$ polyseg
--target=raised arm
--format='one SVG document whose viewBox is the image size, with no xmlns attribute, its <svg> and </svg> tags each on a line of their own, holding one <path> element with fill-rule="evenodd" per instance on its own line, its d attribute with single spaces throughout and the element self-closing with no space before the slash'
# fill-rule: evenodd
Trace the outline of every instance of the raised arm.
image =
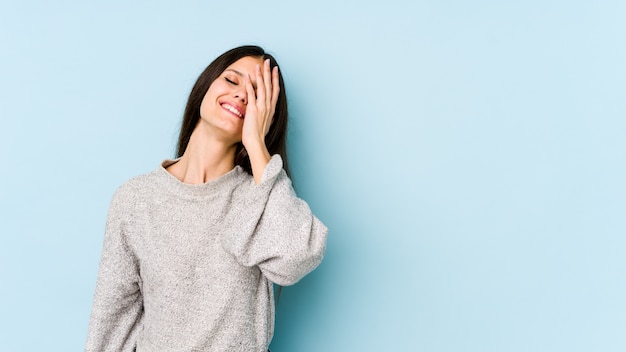
<svg viewBox="0 0 626 352">
<path fill-rule="evenodd" d="M 282 160 L 279 155 L 274 155 L 267 166 L 259 184 L 253 185 L 234 196 L 233 207 L 224 221 L 222 244 L 224 249 L 234 255 L 241 264 L 247 266 L 257 265 L 266 277 L 280 285 L 292 285 L 318 266 L 323 257 L 326 245 L 327 229 L 318 218 L 313 215 L 307 203 L 296 196 L 290 181 L 282 167 Z"/>
</svg>

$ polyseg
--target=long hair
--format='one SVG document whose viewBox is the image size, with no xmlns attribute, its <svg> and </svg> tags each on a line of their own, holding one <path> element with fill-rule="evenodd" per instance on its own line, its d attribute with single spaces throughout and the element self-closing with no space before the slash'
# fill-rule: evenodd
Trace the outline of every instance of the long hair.
<svg viewBox="0 0 626 352">
<path fill-rule="evenodd" d="M 222 73 L 227 67 L 243 57 L 259 57 L 263 60 L 270 59 L 270 69 L 278 65 L 274 57 L 266 52 L 259 46 L 246 45 L 231 49 L 218 57 L 201 73 L 193 87 L 189 96 L 184 113 L 177 146 L 177 157 L 181 157 L 186 149 L 193 131 L 200 119 L 200 108 L 202 101 L 210 86 Z M 290 175 L 286 147 L 288 116 L 288 110 L 286 92 L 281 71 L 279 69 L 279 83 L 280 91 L 276 105 L 272 124 L 265 138 L 265 142 L 270 155 L 278 154 L 282 157 L 284 170 Z M 240 165 L 247 173 L 252 174 L 249 157 L 242 143 L 240 141 L 236 147 L 235 158 L 235 165 Z"/>
</svg>

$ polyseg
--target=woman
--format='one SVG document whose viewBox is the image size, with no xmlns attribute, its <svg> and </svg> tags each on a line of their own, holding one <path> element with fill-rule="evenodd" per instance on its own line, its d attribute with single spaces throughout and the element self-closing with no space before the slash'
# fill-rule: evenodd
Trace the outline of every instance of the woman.
<svg viewBox="0 0 626 352">
<path fill-rule="evenodd" d="M 257 46 L 242 46 L 222 54 L 204 70 L 193 87 L 185 110 L 179 139 L 177 160 L 165 160 L 157 170 L 130 180 L 117 190 L 110 206 L 86 347 L 86 351 L 266 351 L 273 335 L 274 321 L 273 283 L 290 286 L 318 266 L 324 254 L 327 229 L 312 213 L 307 204 L 295 195 L 288 174 L 286 154 L 287 102 L 283 81 L 274 58 Z"/>
</svg>

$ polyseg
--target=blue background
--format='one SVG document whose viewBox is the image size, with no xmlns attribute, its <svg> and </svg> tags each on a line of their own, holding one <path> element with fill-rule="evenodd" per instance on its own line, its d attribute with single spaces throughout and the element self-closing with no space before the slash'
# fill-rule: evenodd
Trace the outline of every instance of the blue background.
<svg viewBox="0 0 626 352">
<path fill-rule="evenodd" d="M 276 55 L 287 83 L 291 111 L 290 150 L 296 189 L 330 229 L 326 258 L 317 270 L 297 284 L 282 291 L 272 351 L 626 351 L 626 96 L 626 1 L 358 1 L 260 2 L 243 0 L 234 2 L 101 1 L 0 2 L 0 351 L 74 351 L 83 350 L 108 204 L 115 189 L 130 177 L 153 170 L 163 158 L 173 157 L 179 122 L 192 84 L 207 64 L 226 49 L 249 43 L 261 45 Z"/>
</svg>

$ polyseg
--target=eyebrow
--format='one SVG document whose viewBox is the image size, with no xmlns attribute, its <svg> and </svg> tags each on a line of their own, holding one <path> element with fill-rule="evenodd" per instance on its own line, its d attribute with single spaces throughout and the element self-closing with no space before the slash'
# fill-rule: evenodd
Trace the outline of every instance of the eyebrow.
<svg viewBox="0 0 626 352">
<path fill-rule="evenodd" d="M 243 73 L 240 72 L 236 70 L 232 69 L 226 69 L 226 71 L 231 71 L 242 77 L 244 77 Z"/>
</svg>

